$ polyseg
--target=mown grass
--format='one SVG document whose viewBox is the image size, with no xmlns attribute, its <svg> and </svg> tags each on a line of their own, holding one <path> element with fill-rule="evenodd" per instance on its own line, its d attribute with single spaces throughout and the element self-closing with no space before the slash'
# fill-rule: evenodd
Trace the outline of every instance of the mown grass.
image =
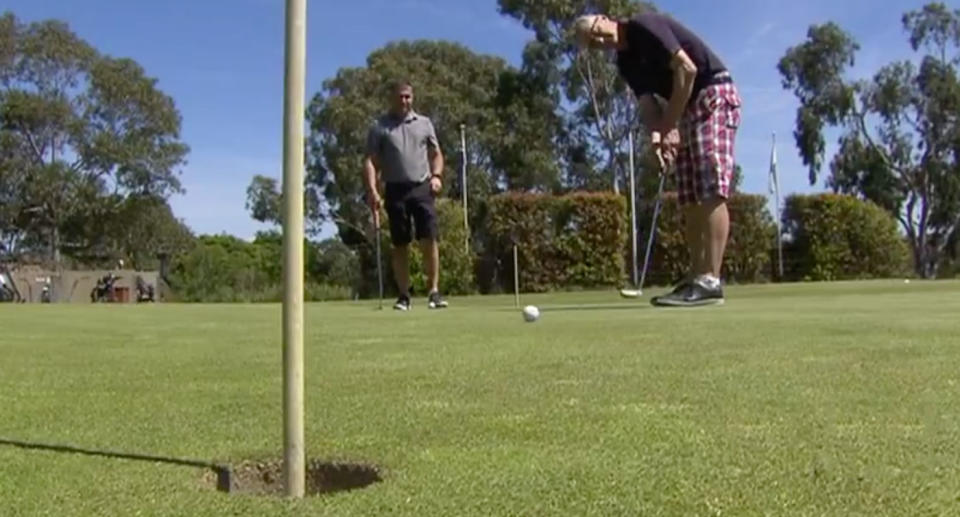
<svg viewBox="0 0 960 517">
<path fill-rule="evenodd" d="M 725 307 L 689 310 L 660 310 L 597 292 L 522 297 L 545 310 L 538 324 L 525 324 L 511 297 L 455 298 L 447 311 L 429 313 L 419 298 L 412 313 L 377 312 L 375 302 L 308 305 L 306 333 L 306 432 L 309 458 L 378 464 L 385 480 L 364 489 L 296 500 L 217 493 L 199 468 L 0 446 L 0 515 L 950 515 L 960 509 L 960 282 L 879 282 L 732 287 Z M 0 306 L 0 439 L 237 464 L 246 459 L 280 459 L 282 449 L 280 306 L 274 305 L 38 306 Z"/>
</svg>

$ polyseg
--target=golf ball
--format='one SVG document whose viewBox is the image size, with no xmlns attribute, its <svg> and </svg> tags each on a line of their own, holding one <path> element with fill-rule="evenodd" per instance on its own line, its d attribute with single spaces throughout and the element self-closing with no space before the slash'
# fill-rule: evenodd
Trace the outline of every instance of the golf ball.
<svg viewBox="0 0 960 517">
<path fill-rule="evenodd" d="M 526 322 L 533 322 L 538 320 L 540 316 L 540 310 L 535 306 L 526 306 L 523 310 L 523 317 Z"/>
</svg>

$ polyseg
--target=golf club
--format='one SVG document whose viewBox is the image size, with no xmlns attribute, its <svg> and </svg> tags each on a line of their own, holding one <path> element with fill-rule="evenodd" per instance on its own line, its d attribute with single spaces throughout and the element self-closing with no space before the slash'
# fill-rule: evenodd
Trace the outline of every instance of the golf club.
<svg viewBox="0 0 960 517">
<path fill-rule="evenodd" d="M 660 180 L 655 205 L 653 217 L 650 229 L 640 281 L 636 289 L 620 289 L 620 295 L 624 298 L 638 298 L 644 294 L 642 290 L 645 282 L 645 277 L 648 269 L 658 218 L 661 208 L 662 196 L 666 178 L 666 166 L 661 156 L 658 151 L 658 156 L 661 166 Z"/>
<path fill-rule="evenodd" d="M 383 296 L 384 292 L 383 279 L 381 249 L 380 220 L 379 213 L 374 212 L 374 216 L 376 256 L 378 276 L 379 296 L 378 309 L 383 311 Z"/>
</svg>

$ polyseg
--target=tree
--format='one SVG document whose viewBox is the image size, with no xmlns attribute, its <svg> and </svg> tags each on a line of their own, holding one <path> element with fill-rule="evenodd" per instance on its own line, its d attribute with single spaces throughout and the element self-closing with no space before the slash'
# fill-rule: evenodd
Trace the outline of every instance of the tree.
<svg viewBox="0 0 960 517">
<path fill-rule="evenodd" d="M 874 202 L 897 217 L 911 244 L 916 274 L 926 278 L 934 277 L 952 235 L 960 222 L 960 122 L 960 79 L 956 70 L 960 62 L 960 10 L 949 11 L 943 3 L 929 3 L 922 8 L 902 15 L 902 23 L 914 52 L 924 52 L 918 64 L 911 61 L 895 62 L 883 67 L 870 79 L 856 81 L 845 77 L 859 47 L 851 36 L 834 23 L 811 26 L 805 42 L 788 50 L 779 63 L 784 89 L 791 89 L 800 101 L 794 134 L 799 152 L 809 170 L 811 184 L 816 183 L 825 155 L 824 129 L 829 126 L 840 127 L 839 149 L 831 164 L 831 175 L 826 183 L 835 191 L 855 195 Z"/>
<path fill-rule="evenodd" d="M 4 243 L 31 246 L 47 246 L 50 258 L 57 262 L 65 241 L 74 252 L 93 247 L 97 236 L 74 234 L 63 238 L 64 227 L 82 228 L 75 221 L 117 212 L 128 195 L 140 195 L 166 199 L 170 194 L 182 192 L 177 170 L 189 149 L 179 140 L 180 118 L 172 100 L 156 88 L 156 81 L 146 76 L 144 70 L 133 60 L 103 56 L 72 32 L 66 24 L 51 20 L 22 25 L 10 12 L 0 17 L 0 183 L 3 187 L 0 227 Z"/>
<path fill-rule="evenodd" d="M 262 175 L 255 175 L 247 189 L 246 209 L 250 212 L 253 219 L 260 222 L 282 226 L 283 213 L 282 196 L 279 183 L 276 179 Z M 323 218 L 320 214 L 321 205 L 318 192 L 314 185 L 304 191 L 304 216 L 306 225 L 305 232 L 309 235 L 318 235 L 322 229 Z"/>
<path fill-rule="evenodd" d="M 132 194 L 119 203 L 119 208 L 115 214 L 107 219 L 110 224 L 104 233 L 108 239 L 105 248 L 113 251 L 119 257 L 125 259 L 130 267 L 140 270 L 158 269 L 159 265 L 159 255 L 164 254 L 176 256 L 189 250 L 194 240 L 193 233 L 186 224 L 175 216 L 168 202 L 158 196 L 138 194 Z"/>
<path fill-rule="evenodd" d="M 564 120 L 567 124 L 564 140 L 569 185 L 579 188 L 599 188 L 595 170 L 600 169 L 615 192 L 619 192 L 620 184 L 627 176 L 626 150 L 627 132 L 636 127 L 639 121 L 635 99 L 606 53 L 583 51 L 577 48 L 571 27 L 577 16 L 597 10 L 612 17 L 627 17 L 652 8 L 651 4 L 630 0 L 498 0 L 499 9 L 502 14 L 515 18 L 534 33 L 534 40 L 529 43 L 524 53 L 524 69 L 537 70 L 541 76 L 552 78 L 552 92 L 568 101 Z M 638 139 L 637 146 L 644 149 L 645 139 Z"/>
</svg>

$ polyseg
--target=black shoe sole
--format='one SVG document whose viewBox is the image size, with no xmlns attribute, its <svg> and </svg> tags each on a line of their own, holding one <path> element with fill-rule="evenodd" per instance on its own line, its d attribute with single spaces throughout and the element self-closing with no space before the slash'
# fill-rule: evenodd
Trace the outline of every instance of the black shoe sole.
<svg viewBox="0 0 960 517">
<path fill-rule="evenodd" d="M 710 298 L 693 301 L 683 301 L 663 300 L 655 298 L 651 300 L 651 304 L 658 307 L 695 307 L 706 306 L 723 305 L 725 301 L 723 298 Z"/>
</svg>

